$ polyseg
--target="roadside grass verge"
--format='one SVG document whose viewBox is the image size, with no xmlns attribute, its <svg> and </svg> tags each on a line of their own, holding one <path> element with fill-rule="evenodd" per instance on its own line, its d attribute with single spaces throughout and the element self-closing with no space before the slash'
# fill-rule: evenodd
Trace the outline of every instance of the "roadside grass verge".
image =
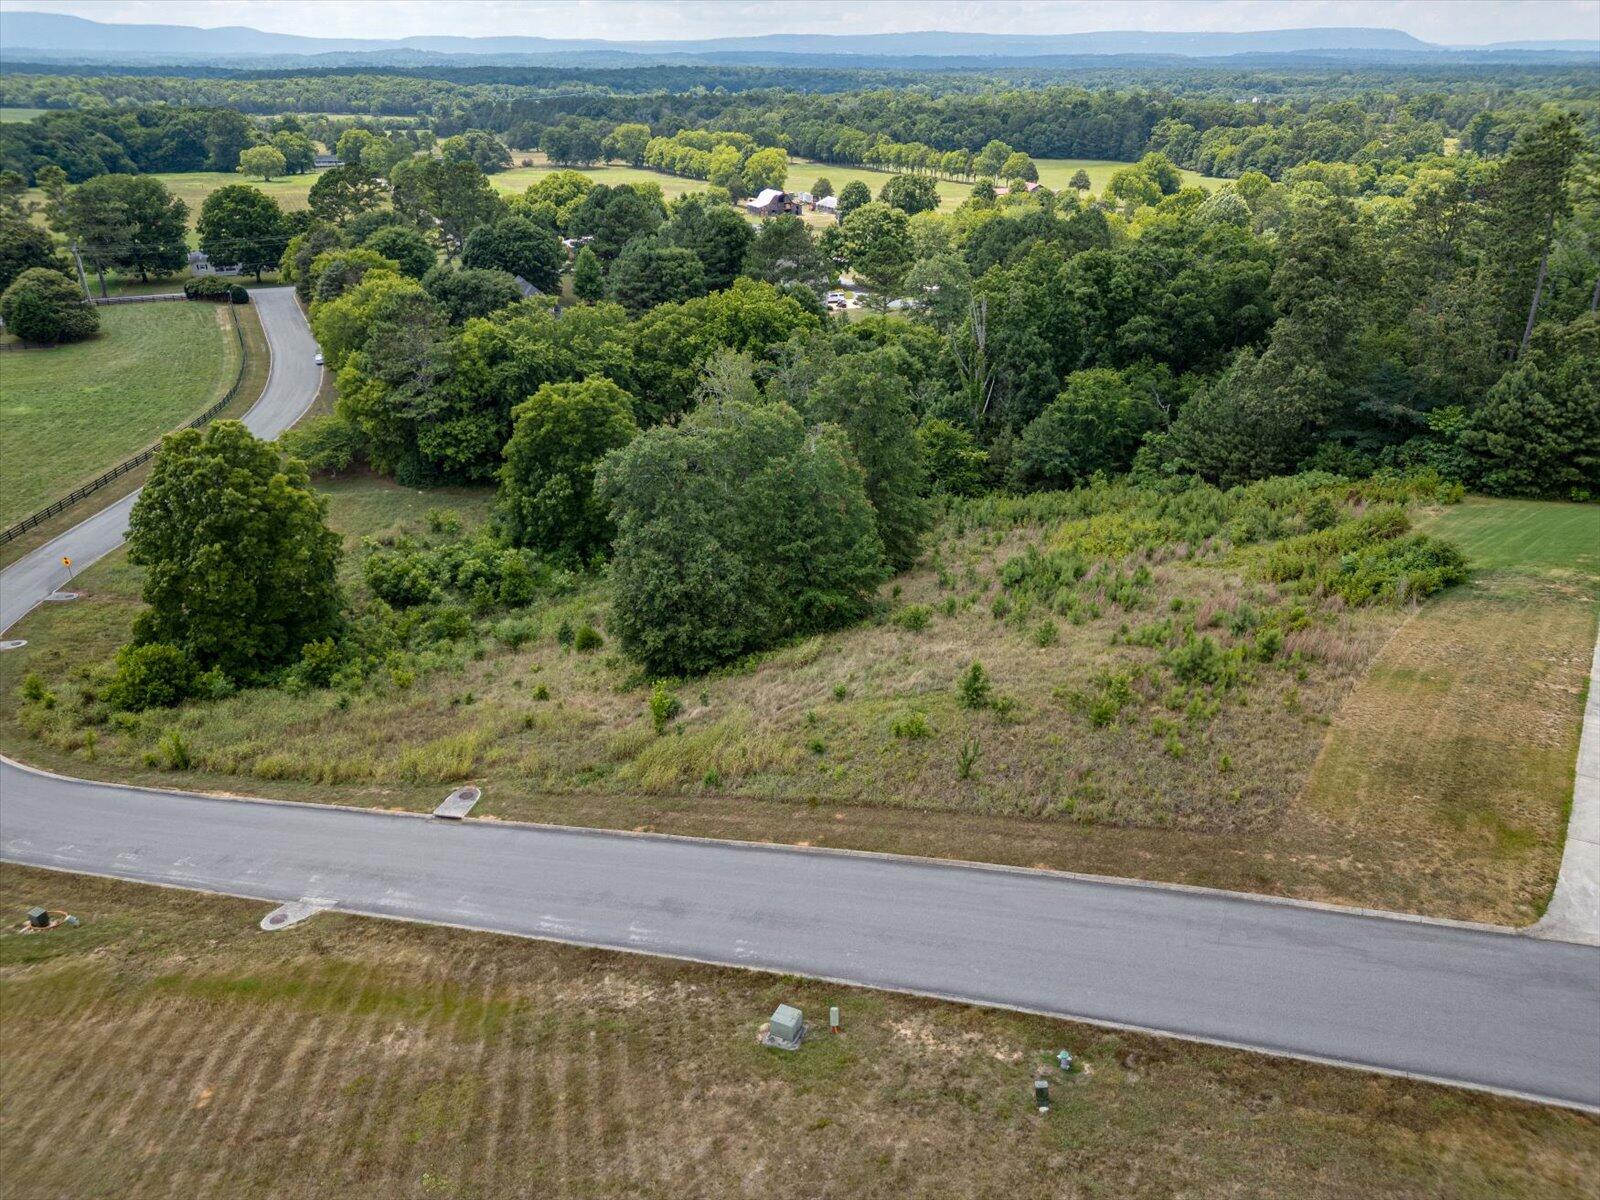
<svg viewBox="0 0 1600 1200">
<path fill-rule="evenodd" d="M 0 459 L 7 465 L 0 475 L 0 525 L 8 524 L 56 499 L 148 445 L 210 405 L 232 384 L 240 354 L 226 306 L 176 302 L 102 307 L 102 332 L 86 342 L 0 354 Z"/>
<path fill-rule="evenodd" d="M 38 1195 L 294 1197 L 749 1196 L 947 1197 L 988 1195 L 1334 1197 L 1577 1198 L 1600 1169 L 1600 1125 L 1590 1116 L 1391 1078 L 1025 1016 L 782 977 L 325 913 L 287 932 L 260 933 L 264 904 L 11 867 L 0 884 L 8 927 L 34 902 L 78 914 L 82 928 L 0 938 L 0 997 L 15 1035 L 0 1043 L 6 1086 L 0 1093 L 0 1171 Z M 818 1032 L 793 1056 L 757 1046 L 756 1029 L 779 1001 L 798 1003 L 814 1022 L 839 1004 L 844 1033 Z M 1053 1079 L 1053 1112 L 1033 1111 L 1030 1080 L 1038 1069 Z M 1086 1070 L 1064 1081 L 1051 1055 L 1067 1045 Z"/>
<path fill-rule="evenodd" d="M 1345 854 L 1352 839 L 1366 846 L 1364 872 L 1404 882 L 1413 908 L 1431 910 L 1445 890 L 1479 897 L 1464 915 L 1521 925 L 1539 918 L 1549 897 L 1564 845 L 1586 684 L 1600 610 L 1600 506 L 1474 499 L 1439 515 L 1427 528 L 1460 544 L 1476 567 L 1470 582 L 1420 609 L 1399 629 L 1336 716 L 1302 804 L 1293 806 L 1287 830 L 1308 858 Z"/>
</svg>

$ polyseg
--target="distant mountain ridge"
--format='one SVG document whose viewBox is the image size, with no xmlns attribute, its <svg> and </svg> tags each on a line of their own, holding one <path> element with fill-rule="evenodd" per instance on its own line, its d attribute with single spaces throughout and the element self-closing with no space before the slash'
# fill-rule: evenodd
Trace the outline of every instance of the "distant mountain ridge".
<svg viewBox="0 0 1600 1200">
<path fill-rule="evenodd" d="M 1162 56 L 1212 58 L 1248 55 L 1340 53 L 1388 58 L 1451 53 L 1454 48 L 1430 44 L 1400 30 L 1377 28 L 1314 28 L 1215 33 L 1117 31 L 1038 35 L 989 34 L 940 31 L 846 35 L 781 34 L 672 41 L 639 41 L 511 36 L 474 37 L 430 35 L 393 39 L 327 38 L 268 32 L 242 26 L 207 28 L 180 25 L 104 23 L 62 14 L 0 10 L 0 47 L 12 61 L 30 57 L 182 62 L 200 58 L 247 59 L 359 55 L 378 64 L 386 57 L 414 62 L 421 58 L 527 57 L 531 59 L 623 63 L 633 61 L 760 61 L 774 58 L 897 59 L 1019 60 L 1069 56 Z M 1600 40 L 1523 42 L 1470 48 L 1474 52 L 1600 52 Z"/>
</svg>

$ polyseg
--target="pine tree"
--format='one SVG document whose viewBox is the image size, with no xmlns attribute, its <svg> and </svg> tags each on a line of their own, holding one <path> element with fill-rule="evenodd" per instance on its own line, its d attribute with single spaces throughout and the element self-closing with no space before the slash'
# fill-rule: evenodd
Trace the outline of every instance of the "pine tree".
<svg viewBox="0 0 1600 1200">
<path fill-rule="evenodd" d="M 573 290 L 576 297 L 581 301 L 593 303 L 604 297 L 606 288 L 604 272 L 598 257 L 590 247 L 586 245 L 579 252 L 574 263 L 573 278 Z"/>
</svg>

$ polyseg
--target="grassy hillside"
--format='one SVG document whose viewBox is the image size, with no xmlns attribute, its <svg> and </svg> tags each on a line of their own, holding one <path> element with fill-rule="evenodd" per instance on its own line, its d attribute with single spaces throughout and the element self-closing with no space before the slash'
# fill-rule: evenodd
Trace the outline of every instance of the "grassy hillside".
<svg viewBox="0 0 1600 1200">
<path fill-rule="evenodd" d="M 226 307 L 205 303 L 152 303 L 102 307 L 102 333 L 88 341 L 52 348 L 0 353 L 0 458 L 7 466 L 0 474 L 0 525 L 7 524 L 55 499 L 161 437 L 217 400 L 234 380 L 240 355 Z"/>
<path fill-rule="evenodd" d="M 873 1197 L 1034 1196 L 1122 1197 L 1452 1197 L 1458 1200 L 1579 1197 L 1600 1168 L 1600 1126 L 1589 1116 L 1373 1075 L 1035 1018 L 780 977 L 330 914 L 278 934 L 256 928 L 267 905 L 12 867 L 0 883 L 0 909 L 10 926 L 34 902 L 80 915 L 80 929 L 0 936 L 0 998 L 12 1027 L 39 1033 L 1 1041 L 0 1170 L 32 1196 L 398 1197 Z M 756 1027 L 783 1000 L 815 1017 L 840 1004 L 845 1032 L 817 1035 L 793 1056 L 757 1046 Z M 1030 1105 L 1035 1070 L 1054 1078 L 1055 1110 L 1041 1117 Z M 1066 1045 L 1084 1070 L 1063 1081 L 1050 1056 Z"/>
<path fill-rule="evenodd" d="M 1516 869 L 1487 875 L 1476 852 L 1434 858 L 1417 847 L 1473 848 L 1482 838 L 1446 807 L 1388 802 L 1394 817 L 1329 820 L 1320 797 L 1349 789 L 1306 786 L 1330 732 L 1347 721 L 1376 655 L 1457 602 L 1451 592 L 1420 607 L 1349 606 L 1338 596 L 1310 597 L 1261 576 L 1262 550 L 1179 538 L 1127 554 L 1121 538 L 1149 539 L 1150 526 L 1112 511 L 1086 522 L 1071 515 L 1071 495 L 972 504 L 945 523 L 923 563 L 883 589 L 881 615 L 857 627 L 796 642 L 701 679 L 673 683 L 684 710 L 661 737 L 651 729 L 647 681 L 610 640 L 604 583 L 576 576 L 512 618 L 489 612 L 465 640 L 429 643 L 353 691 L 253 690 L 171 711 L 109 716 L 94 701 L 97 673 L 127 636 L 138 607 L 139 577 L 118 554 L 84 574 L 85 603 L 35 612 L 19 630 L 32 644 L 0 659 L 0 746 L 59 770 L 158 784 L 426 810 L 462 779 L 483 785 L 488 816 L 969 858 L 1201 884 L 1520 924 L 1537 916 L 1559 855 L 1561 801 L 1546 789 L 1489 844 Z M 363 596 L 361 538 L 408 546 L 448 545 L 485 519 L 487 492 L 419 492 L 363 475 L 328 485 L 333 525 L 346 535 L 348 594 Z M 958 681 L 981 661 L 992 691 L 984 708 L 963 707 Z M 60 702 L 23 704 L 17 685 L 35 671 Z M 1555 742 L 1576 737 L 1576 711 L 1559 705 L 1547 715 Z M 1438 757 L 1453 753 L 1444 723 L 1431 730 L 1421 698 L 1415 738 L 1436 737 Z M 568 644 L 585 623 L 600 631 L 602 646 L 585 654 Z M 1051 571 L 1083 554 L 1081 578 L 1052 583 Z M 171 738 L 182 739 L 189 765 L 175 770 Z M 1593 627 L 1564 635 L 1578 653 Z"/>
</svg>

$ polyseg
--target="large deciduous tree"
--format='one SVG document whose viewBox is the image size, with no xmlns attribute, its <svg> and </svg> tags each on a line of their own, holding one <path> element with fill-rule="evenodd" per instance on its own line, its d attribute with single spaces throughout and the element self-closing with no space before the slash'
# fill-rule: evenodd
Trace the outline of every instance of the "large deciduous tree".
<svg viewBox="0 0 1600 1200">
<path fill-rule="evenodd" d="M 930 176 L 912 175 L 894 175 L 880 189 L 878 199 L 910 215 L 937 209 L 940 201 L 935 181 Z"/>
<path fill-rule="evenodd" d="M 17 277 L 30 268 L 46 268 L 65 271 L 70 269 L 63 258 L 48 231 L 35 224 L 22 214 L 5 211 L 0 213 L 0 291 L 4 291 Z"/>
<path fill-rule="evenodd" d="M 831 423 L 843 429 L 865 474 L 866 493 L 874 509 L 877 528 L 889 565 L 901 571 L 915 562 L 931 514 L 924 498 L 925 474 L 905 377 L 895 369 L 892 349 L 842 356 L 819 381 L 807 400 L 806 417 L 813 423 Z"/>
<path fill-rule="evenodd" d="M 521 301 L 523 296 L 513 277 L 504 271 L 472 268 L 456 270 L 440 265 L 428 272 L 422 282 L 452 323 L 460 324 L 474 317 L 483 317 Z"/>
<path fill-rule="evenodd" d="M 809 430 L 787 404 L 751 406 L 727 401 L 708 403 L 677 423 L 650 430 L 603 462 L 596 485 L 617 526 L 612 567 L 613 609 L 611 623 L 626 650 L 654 675 L 696 674 L 787 637 L 840 625 L 867 612 L 873 589 L 885 575 L 882 551 L 859 467 L 842 432 L 830 426 Z"/>
<path fill-rule="evenodd" d="M 323 171 L 308 190 L 308 205 L 316 218 L 340 226 L 357 215 L 375 209 L 385 197 L 385 189 L 376 176 L 358 163 L 348 163 Z"/>
<path fill-rule="evenodd" d="M 512 215 L 473 230 L 469 235 L 463 248 L 461 260 L 464 267 L 500 270 L 521 277 L 545 293 L 559 290 L 561 270 L 565 263 L 565 250 L 554 231 L 522 216 Z"/>
<path fill-rule="evenodd" d="M 906 213 L 879 200 L 860 206 L 844 218 L 841 229 L 844 252 L 851 269 L 873 286 L 886 292 L 896 290 L 914 261 Z"/>
<path fill-rule="evenodd" d="M 1086 481 L 1096 472 L 1117 473 L 1127 470 L 1144 434 L 1155 425 L 1160 413 L 1150 399 L 1130 386 L 1117 371 L 1101 368 L 1072 373 L 1060 395 L 1023 432 L 1012 461 L 1013 481 L 1022 486 L 1064 489 Z"/>
<path fill-rule="evenodd" d="M 276 267 L 288 242 L 287 229 L 282 212 L 275 200 L 255 188 L 242 183 L 219 188 L 203 201 L 197 229 L 201 249 L 216 266 L 236 265 L 260 279 L 263 270 Z"/>
<path fill-rule="evenodd" d="M 613 532 L 606 504 L 594 495 L 594 474 L 603 456 L 628 444 L 637 434 L 632 397 L 608 379 L 596 377 L 577 383 L 546 384 L 513 411 L 513 432 L 505 448 L 496 505 L 496 524 L 514 545 L 534 548 L 576 566 L 607 552 Z"/>
<path fill-rule="evenodd" d="M 386 225 L 376 230 L 362 241 L 361 246 L 397 263 L 402 273 L 419 280 L 437 265 L 437 253 L 433 244 L 415 228 L 402 225 Z"/>
<path fill-rule="evenodd" d="M 134 643 L 172 645 L 200 670 L 217 668 L 232 679 L 251 682 L 293 662 L 306 643 L 328 637 L 336 628 L 340 605 L 335 575 L 341 543 L 325 524 L 326 501 L 310 490 L 303 465 L 281 461 L 271 444 L 256 439 L 240 422 L 225 421 L 167 436 L 155 459 L 151 475 L 130 515 L 128 560 L 146 571 L 142 595 L 148 607 L 135 624 Z"/>
<path fill-rule="evenodd" d="M 286 173 L 287 164 L 286 155 L 269 143 L 246 148 L 240 153 L 237 169 L 240 174 L 256 177 L 264 181 L 270 181 L 273 177 Z"/>
</svg>

